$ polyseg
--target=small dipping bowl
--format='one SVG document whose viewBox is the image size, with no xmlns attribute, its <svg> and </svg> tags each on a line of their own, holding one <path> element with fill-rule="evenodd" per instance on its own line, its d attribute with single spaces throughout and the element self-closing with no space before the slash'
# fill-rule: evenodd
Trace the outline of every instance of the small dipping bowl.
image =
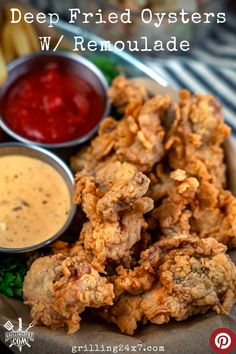
<svg viewBox="0 0 236 354">
<path fill-rule="evenodd" d="M 109 114 L 110 106 L 109 101 L 107 96 L 108 84 L 102 72 L 92 63 L 86 59 L 74 53 L 63 51 L 59 52 L 38 53 L 19 58 L 8 65 L 9 76 L 6 82 L 0 89 L 0 127 L 12 138 L 23 143 L 35 145 L 50 149 L 63 149 L 81 144 L 88 140 L 97 130 L 102 119 Z M 37 130 L 33 124 L 37 124 L 40 129 L 47 129 L 48 139 L 44 138 L 42 133 Z M 21 129 L 17 129 L 16 127 L 20 120 L 17 116 L 22 113 Z M 60 138 L 53 137 L 53 130 L 59 129 L 56 133 Z M 9 115 L 14 120 L 14 124 L 10 122 Z M 52 68 L 51 72 L 45 72 L 48 68 Z M 25 134 L 26 128 L 31 134 Z M 39 81 L 38 78 L 42 71 L 42 76 Z M 17 109 L 17 101 L 21 108 Z M 51 122 L 54 122 L 53 128 L 50 126 Z M 26 77 L 30 82 L 23 81 Z M 65 134 L 65 140 L 63 140 L 63 134 Z M 35 97 L 31 98 L 33 92 Z M 56 119 L 60 120 L 55 124 Z M 66 76 L 68 80 L 66 85 Z M 50 118 L 52 113 L 53 119 Z M 17 86 L 19 89 L 17 93 Z"/>
<path fill-rule="evenodd" d="M 59 228 L 56 233 L 49 236 L 51 237 L 46 236 L 46 239 L 38 243 L 23 247 L 9 247 L 11 248 L 0 247 L 0 252 L 11 253 L 18 253 L 30 251 L 43 247 L 49 244 L 55 240 L 64 233 L 71 223 L 74 217 L 76 210 L 76 206 L 73 202 L 74 183 L 74 179 L 72 174 L 69 169 L 66 165 L 61 159 L 51 152 L 35 146 L 28 146 L 23 144 L 17 143 L 2 143 L 0 146 L 0 159 L 3 157 L 12 157 L 16 156 L 32 158 L 34 160 L 39 160 L 39 161 L 47 164 L 56 171 L 60 181 L 60 176 L 64 182 L 63 190 L 65 186 L 68 191 L 68 195 L 70 202 L 70 207 L 66 214 L 67 216 L 65 222 L 62 227 Z M 47 177 L 46 173 L 42 176 L 47 184 Z M 0 226 L 2 227 L 4 220 L 0 220 Z M 16 176 L 6 176 L 10 179 Z"/>
</svg>

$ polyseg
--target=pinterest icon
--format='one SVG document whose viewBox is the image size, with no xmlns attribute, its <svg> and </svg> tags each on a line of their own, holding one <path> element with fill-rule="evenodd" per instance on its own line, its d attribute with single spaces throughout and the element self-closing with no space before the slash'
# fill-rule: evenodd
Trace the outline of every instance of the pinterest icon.
<svg viewBox="0 0 236 354">
<path fill-rule="evenodd" d="M 210 341 L 211 346 L 215 352 L 219 353 L 220 354 L 224 353 L 227 354 L 231 352 L 234 348 L 236 344 L 236 338 L 234 332 L 227 328 L 218 328 L 211 334 Z"/>
</svg>

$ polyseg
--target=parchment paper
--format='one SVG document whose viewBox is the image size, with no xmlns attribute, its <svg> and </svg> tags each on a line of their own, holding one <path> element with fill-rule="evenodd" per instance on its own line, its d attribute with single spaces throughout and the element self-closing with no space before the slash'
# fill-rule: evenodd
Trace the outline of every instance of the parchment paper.
<svg viewBox="0 0 236 354">
<path fill-rule="evenodd" d="M 72 346 L 82 346 L 92 344 L 107 345 L 114 346 L 122 344 L 132 346 L 139 344 L 150 346 L 164 346 L 166 354 L 201 354 L 214 353 L 209 344 L 210 335 L 216 328 L 223 327 L 229 328 L 235 332 L 236 330 L 236 305 L 229 316 L 217 315 L 214 313 L 209 313 L 203 316 L 196 316 L 182 322 L 172 322 L 165 325 L 156 326 L 154 325 L 147 325 L 136 332 L 135 336 L 122 335 L 115 326 L 94 320 L 94 322 L 82 321 L 81 328 L 76 334 L 69 336 L 62 330 L 53 331 L 45 327 L 32 327 L 35 335 L 34 341 L 31 348 L 24 346 L 21 353 L 42 354 L 63 354 L 72 352 Z M 1 325 L 10 319 L 12 323 L 18 325 L 17 317 L 22 317 L 25 329 L 31 321 L 28 308 L 19 301 L 2 297 L 0 300 L 0 319 Z M 4 343 L 5 328 L 0 325 L 0 338 Z M 18 347 L 12 347 L 13 353 L 19 353 Z M 144 349 L 139 353 L 148 353 Z M 78 353 L 83 353 L 86 351 L 81 351 Z"/>
<path fill-rule="evenodd" d="M 139 329 L 133 337 L 121 334 L 116 326 L 108 324 L 98 319 L 87 320 L 82 321 L 81 328 L 76 334 L 68 336 L 64 330 L 53 331 L 45 327 L 32 327 L 35 337 L 33 342 L 31 342 L 31 348 L 24 346 L 21 353 L 42 354 L 58 354 L 71 353 L 73 346 L 105 345 L 110 346 L 114 353 L 118 352 L 116 346 L 122 345 L 126 346 L 129 345 L 130 350 L 125 352 L 131 352 L 138 345 L 149 346 L 164 347 L 164 353 L 173 354 L 201 354 L 214 353 L 210 346 L 209 341 L 211 333 L 216 329 L 220 327 L 227 327 L 236 333 L 236 306 L 234 306 L 229 316 L 220 315 L 210 312 L 205 315 L 191 317 L 190 319 L 180 322 L 172 321 L 165 325 L 147 325 Z M 25 306 L 20 301 L 0 296 L 0 339 L 4 344 L 6 331 L 2 324 L 9 320 L 18 327 L 18 317 L 22 317 L 23 323 L 23 328 L 26 328 L 31 321 L 29 313 L 29 308 Z M 236 195 L 236 148 L 230 138 L 225 145 L 229 185 L 232 192 Z M 149 347 L 144 347 L 138 346 L 138 353 L 154 353 L 156 349 L 153 350 Z M 236 250 L 229 253 L 236 263 Z M 19 353 L 19 349 L 14 346 L 10 349 L 15 353 Z M 79 353 L 88 353 L 88 351 L 80 349 Z M 96 352 L 94 347 L 94 351 L 89 352 Z"/>
</svg>

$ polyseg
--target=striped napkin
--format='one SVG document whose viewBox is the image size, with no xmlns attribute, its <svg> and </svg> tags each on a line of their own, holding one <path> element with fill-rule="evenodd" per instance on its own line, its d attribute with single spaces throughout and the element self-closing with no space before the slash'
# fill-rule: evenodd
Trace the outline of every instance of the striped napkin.
<svg viewBox="0 0 236 354">
<path fill-rule="evenodd" d="M 166 78 L 171 85 L 177 88 L 188 88 L 191 92 L 210 93 L 215 95 L 222 104 L 226 121 L 232 128 L 233 136 L 236 143 L 236 16 L 228 13 L 226 23 L 214 26 L 209 34 L 209 36 L 203 40 L 201 44 L 192 51 L 190 56 L 172 57 L 161 59 L 147 59 L 146 63 L 162 76 Z"/>
</svg>

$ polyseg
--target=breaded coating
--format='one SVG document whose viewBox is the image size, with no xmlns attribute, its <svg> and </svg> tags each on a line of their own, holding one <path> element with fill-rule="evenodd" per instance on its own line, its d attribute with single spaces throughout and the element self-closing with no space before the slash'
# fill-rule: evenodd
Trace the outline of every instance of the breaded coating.
<svg viewBox="0 0 236 354">
<path fill-rule="evenodd" d="M 212 183 L 220 188 L 226 185 L 225 174 L 224 153 L 221 144 L 230 133 L 230 128 L 224 122 L 221 108 L 217 100 L 212 95 L 201 95 L 199 94 L 191 96 L 187 91 L 182 92 L 180 103 L 175 105 L 175 118 L 167 136 L 165 147 L 167 151 L 170 167 L 173 169 L 184 169 L 188 175 L 198 178 L 199 182 L 206 181 Z"/>
<path fill-rule="evenodd" d="M 218 241 L 228 246 L 229 248 L 236 247 L 236 198 L 227 190 L 217 188 L 213 183 L 207 182 L 203 182 L 199 184 L 196 178 L 186 178 L 185 172 L 181 170 L 177 170 L 171 173 L 171 178 L 175 181 L 169 189 L 168 194 L 162 201 L 159 206 L 153 209 L 150 219 L 147 221 L 149 225 L 153 224 L 153 219 L 158 223 L 165 237 L 173 237 L 177 233 L 182 233 L 187 234 L 201 238 L 213 237 Z"/>
<path fill-rule="evenodd" d="M 149 322 L 157 324 L 168 323 L 172 318 L 179 321 L 196 314 L 202 314 L 210 310 L 226 315 L 231 310 L 236 298 L 236 267 L 226 252 L 227 247 L 236 247 L 236 198 L 226 188 L 226 169 L 222 144 L 230 132 L 230 128 L 224 123 L 220 105 L 214 97 L 209 95 L 191 95 L 186 91 L 182 91 L 178 103 L 167 96 L 154 96 L 135 81 L 119 77 L 114 80 L 108 94 L 116 116 L 123 116 L 117 119 L 110 117 L 102 120 L 98 134 L 90 143 L 71 158 L 71 167 L 76 174 L 75 181 L 74 201 L 81 211 L 77 235 L 71 244 L 59 240 L 51 246 L 51 255 L 35 260 L 25 278 L 24 287 L 24 300 L 31 308 L 31 314 L 34 321 L 52 328 L 68 327 L 69 334 L 79 330 L 81 313 L 88 307 L 97 308 L 93 311 L 109 322 L 117 324 L 121 332 L 132 335 L 139 324 Z"/>
<path fill-rule="evenodd" d="M 154 323 L 160 324 L 169 322 L 170 318 L 174 318 L 179 321 L 198 313 L 204 313 L 210 309 L 212 309 L 218 313 L 227 314 L 235 302 L 236 288 L 236 268 L 234 264 L 226 253 L 226 247 L 211 238 L 201 240 L 194 238 L 187 240 L 183 238 L 179 240 L 166 240 L 160 241 L 158 246 L 163 249 L 167 247 L 168 251 L 163 258 L 162 263 L 158 269 L 158 276 L 159 280 L 151 291 L 144 294 L 141 308 L 148 320 Z M 170 243 L 174 246 L 170 250 Z"/>
<path fill-rule="evenodd" d="M 164 148 L 163 144 L 165 132 L 162 123 L 170 108 L 170 98 L 167 96 L 157 96 L 147 101 L 141 100 L 142 102 L 138 110 L 138 114 L 127 108 L 125 109 L 126 115 L 122 120 L 118 121 L 110 117 L 104 120 L 101 125 L 98 135 L 91 143 L 89 147 L 79 152 L 77 156 L 72 157 L 71 161 L 71 165 L 74 171 L 78 171 L 84 168 L 91 170 L 97 167 L 100 163 L 117 160 L 123 162 L 128 162 L 137 166 L 140 171 L 150 171 L 155 164 L 160 161 L 164 154 Z M 127 84 L 131 91 L 131 87 L 136 84 L 130 83 L 126 80 Z M 128 102 L 125 97 L 124 101 L 122 100 L 121 107 Z M 114 82 L 111 92 L 115 90 L 116 83 Z M 137 97 L 134 94 L 135 102 Z"/>
<path fill-rule="evenodd" d="M 155 166 L 151 172 L 147 174 L 150 180 L 150 185 L 148 193 L 148 196 L 154 200 L 154 202 L 159 202 L 157 201 L 161 200 L 169 194 L 169 190 L 171 189 L 173 184 L 173 180 L 170 177 L 170 171 L 164 171 L 164 163 L 160 162 Z"/>
<path fill-rule="evenodd" d="M 122 260 L 128 265 L 130 261 L 130 250 L 136 242 L 140 240 L 142 230 L 146 225 L 143 215 L 153 209 L 153 201 L 149 198 L 145 196 L 149 186 L 149 179 L 139 171 L 138 173 L 134 166 L 126 163 L 117 162 L 108 164 L 105 167 L 98 170 L 96 176 L 84 175 L 86 171 L 76 174 L 75 204 L 76 203 L 81 205 L 89 220 L 83 227 L 80 238 L 83 242 L 86 251 L 93 254 L 95 261 L 99 263 L 103 266 L 107 259 L 118 261 Z"/>
<path fill-rule="evenodd" d="M 144 313 L 141 309 L 141 305 L 143 300 L 142 296 L 122 295 L 112 307 L 108 307 L 100 310 L 99 313 L 101 318 L 106 320 L 107 322 L 116 324 L 119 328 L 121 332 L 129 335 L 133 335 L 138 326 L 139 323 L 146 324 L 147 320 Z"/>
<path fill-rule="evenodd" d="M 36 324 L 49 326 L 54 329 L 66 326 L 69 333 L 74 333 L 80 328 L 80 314 L 84 311 L 86 307 L 92 307 L 96 308 L 107 305 L 112 305 L 114 296 L 113 285 L 107 281 L 106 277 L 101 277 L 97 271 L 85 260 L 77 256 L 71 257 L 67 257 L 61 254 L 57 254 L 52 256 L 42 257 L 34 261 L 24 280 L 24 297 L 25 303 L 31 307 L 31 315 L 33 320 Z"/>
<path fill-rule="evenodd" d="M 109 90 L 109 96 L 111 100 L 113 105 L 117 108 L 119 112 L 127 116 L 131 115 L 135 117 L 139 114 L 141 108 L 146 101 L 150 98 L 145 88 L 137 83 L 129 80 L 122 76 L 113 79 L 112 86 Z"/>
<path fill-rule="evenodd" d="M 169 237 L 171 236 L 171 229 L 174 223 L 174 232 L 186 232 L 201 238 L 212 237 L 230 247 L 236 247 L 236 214 L 235 209 L 236 199 L 226 188 L 226 169 L 224 161 L 224 152 L 221 145 L 230 132 L 230 128 L 224 123 L 221 108 L 216 99 L 209 95 L 196 95 L 190 96 L 189 92 L 183 91 L 179 102 L 175 104 L 175 113 L 172 125 L 166 135 L 165 144 L 165 161 L 168 161 L 168 170 L 184 169 L 188 178 L 195 177 L 199 181 L 199 186 L 195 193 L 187 199 L 189 203 L 185 204 L 185 199 L 171 183 L 168 173 L 162 173 L 160 178 L 160 167 L 154 171 L 148 196 L 158 202 L 158 206 L 152 213 L 152 217 L 147 223 L 155 225 L 154 219 L 161 228 L 163 233 Z"/>
<path fill-rule="evenodd" d="M 134 295 L 142 294 L 144 292 L 150 290 L 155 280 L 155 276 L 149 270 L 144 268 L 141 266 L 134 268 L 134 270 L 130 269 L 126 269 L 122 266 L 118 266 L 116 270 L 117 274 L 109 278 L 114 285 L 115 296 L 118 297 L 125 293 L 128 293 Z"/>
<path fill-rule="evenodd" d="M 230 191 L 216 188 L 213 184 L 204 181 L 200 186 L 195 198 L 192 203 L 191 232 L 195 234 L 200 238 L 213 237 L 220 242 L 228 246 L 228 248 L 232 248 L 236 247 L 236 199 Z"/>
<path fill-rule="evenodd" d="M 188 206 L 194 199 L 199 186 L 199 183 L 196 178 L 187 178 L 185 171 L 179 169 L 171 173 L 170 176 L 174 181 L 173 187 L 169 189 L 169 193 L 168 197 L 164 199 L 161 205 L 152 212 L 152 216 L 159 221 L 160 226 L 163 233 L 166 237 L 171 237 L 181 233 L 186 234 L 190 234 L 190 225 L 189 220 L 192 215 L 190 210 Z"/>
<path fill-rule="evenodd" d="M 100 310 L 101 316 L 110 322 L 117 324 L 122 332 L 132 335 L 140 322 L 144 323 L 148 320 L 153 323 L 157 324 L 168 323 L 172 317 L 179 321 L 187 318 L 192 315 L 206 312 L 211 309 L 218 313 L 227 314 L 235 302 L 236 288 L 236 266 L 225 253 L 226 247 L 212 238 L 205 239 L 191 238 L 186 236 L 176 235 L 176 238 L 159 241 L 143 254 L 141 266 L 153 271 L 156 269 L 155 275 L 156 280 L 151 290 L 142 293 L 144 294 L 133 295 L 126 293 L 118 297 L 114 305 L 111 307 Z"/>
</svg>

